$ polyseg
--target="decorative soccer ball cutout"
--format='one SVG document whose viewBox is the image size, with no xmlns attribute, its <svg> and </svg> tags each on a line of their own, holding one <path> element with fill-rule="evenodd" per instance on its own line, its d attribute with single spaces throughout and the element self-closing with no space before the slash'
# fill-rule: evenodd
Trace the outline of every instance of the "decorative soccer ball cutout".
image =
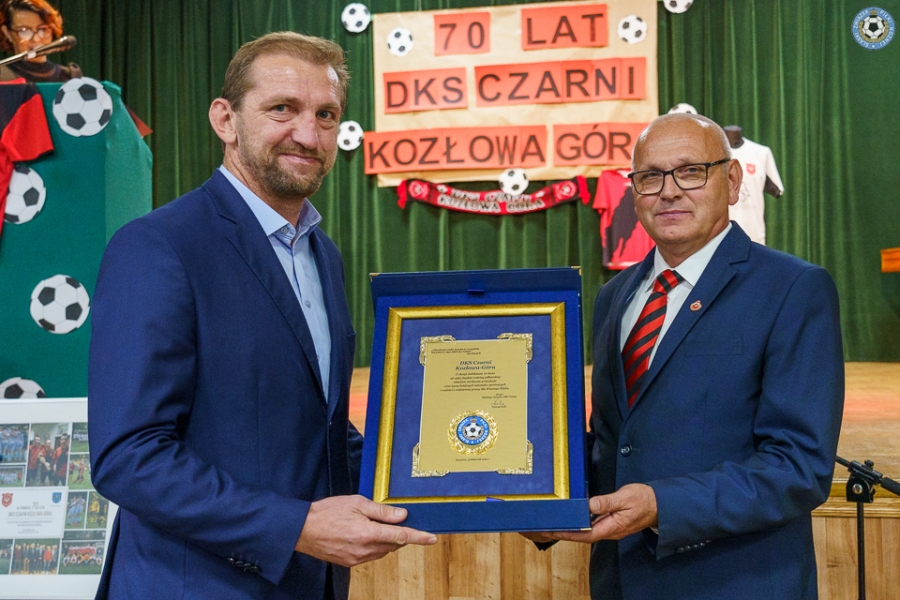
<svg viewBox="0 0 900 600">
<path fill-rule="evenodd" d="M 502 191 L 508 194 L 521 194 L 525 192 L 529 182 L 527 177 L 523 169 L 508 169 L 501 174 L 499 181 Z"/>
<path fill-rule="evenodd" d="M 53 108 L 53 113 L 61 129 L 71 135 L 76 137 L 96 135 L 109 123 L 112 112 L 112 99 L 99 82 L 90 78 L 84 77 L 72 79 L 61 86 L 54 99 Z"/>
<path fill-rule="evenodd" d="M 363 128 L 355 121 L 349 120 L 341 123 L 339 127 L 338 138 L 338 145 L 342 150 L 349 151 L 356 149 L 360 146 L 363 138 Z"/>
<path fill-rule="evenodd" d="M 679 103 L 669 109 L 668 114 L 678 113 L 695 114 L 699 114 L 697 110 L 691 105 L 687 103 Z"/>
<path fill-rule="evenodd" d="M 663 0 L 664 7 L 670 12 L 678 14 L 686 12 L 693 4 L 693 0 Z"/>
<path fill-rule="evenodd" d="M 30 399 L 45 398 L 46 394 L 39 384 L 34 381 L 18 377 L 14 377 L 0 383 L 0 399 Z"/>
<path fill-rule="evenodd" d="M 55 334 L 66 334 L 80 327 L 85 321 L 89 313 L 90 307 L 89 297 L 85 288 L 80 282 L 66 275 L 56 275 L 50 278 L 40 282 L 34 289 L 31 295 L 30 313 L 34 321 L 45 330 Z"/>
<path fill-rule="evenodd" d="M 871 14 L 862 21 L 859 30 L 861 35 L 869 42 L 878 42 L 882 40 L 886 31 L 886 24 L 883 18 L 876 14 Z"/>
<path fill-rule="evenodd" d="M 407 29 L 401 28 L 396 28 L 389 33 L 387 40 L 390 53 L 396 56 L 404 56 L 409 53 L 413 46 L 413 41 L 411 33 Z"/>
<path fill-rule="evenodd" d="M 4 221 L 17 224 L 28 222 L 40 213 L 44 205 L 46 194 L 46 190 L 43 180 L 37 172 L 24 165 L 15 165 L 9 184 Z"/>
<path fill-rule="evenodd" d="M 344 7 L 341 17 L 341 20 L 346 30 L 355 33 L 359 33 L 365 30 L 371 22 L 371 16 L 368 9 L 364 4 L 358 3 L 351 3 Z"/>
<path fill-rule="evenodd" d="M 645 39 L 647 31 L 647 23 L 640 17 L 636 15 L 628 15 L 619 22 L 617 31 L 620 38 L 630 44 L 637 44 Z"/>
</svg>

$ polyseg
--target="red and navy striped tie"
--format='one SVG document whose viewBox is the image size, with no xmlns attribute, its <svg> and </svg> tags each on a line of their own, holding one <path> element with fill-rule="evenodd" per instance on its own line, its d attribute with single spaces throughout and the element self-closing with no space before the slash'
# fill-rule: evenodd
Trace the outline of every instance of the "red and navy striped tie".
<svg viewBox="0 0 900 600">
<path fill-rule="evenodd" d="M 655 280 L 652 291 L 642 311 L 627 340 L 622 352 L 629 408 L 633 405 L 641 388 L 642 382 L 649 368 L 650 356 L 664 323 L 667 305 L 667 294 L 684 279 L 676 271 L 664 270 Z"/>
</svg>

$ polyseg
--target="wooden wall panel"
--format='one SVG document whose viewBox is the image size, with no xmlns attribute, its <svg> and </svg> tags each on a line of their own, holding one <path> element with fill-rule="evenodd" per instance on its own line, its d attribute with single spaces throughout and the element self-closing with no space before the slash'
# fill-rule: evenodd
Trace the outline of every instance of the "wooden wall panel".
<svg viewBox="0 0 900 600">
<path fill-rule="evenodd" d="M 350 600 L 589 600 L 588 567 L 589 548 L 585 545 L 563 542 L 544 552 L 538 551 L 531 542 L 516 534 L 440 535 L 438 544 L 429 548 L 406 547 L 380 560 L 353 569 Z"/>
<path fill-rule="evenodd" d="M 352 600 L 589 600 L 588 566 L 589 548 L 583 544 L 561 543 L 544 552 L 538 551 L 531 543 L 517 534 L 478 534 L 474 535 L 441 535 L 437 545 L 427 548 L 407 547 L 380 560 L 354 569 L 350 596 Z M 813 523 L 819 579 L 820 600 L 844 600 L 857 598 L 857 552 L 855 506 L 839 497 L 834 497 L 814 514 Z M 900 500 L 876 498 L 876 504 L 866 506 L 866 524 L 867 600 L 896 600 L 900 593 Z"/>
<path fill-rule="evenodd" d="M 450 548 L 449 591 L 449 600 L 500 600 L 500 534 L 469 534 L 448 536 Z"/>
</svg>

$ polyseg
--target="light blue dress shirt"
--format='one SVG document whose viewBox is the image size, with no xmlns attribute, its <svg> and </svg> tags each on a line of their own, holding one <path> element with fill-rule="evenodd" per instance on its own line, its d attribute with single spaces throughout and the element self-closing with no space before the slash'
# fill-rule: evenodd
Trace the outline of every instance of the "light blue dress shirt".
<svg viewBox="0 0 900 600">
<path fill-rule="evenodd" d="M 309 246 L 309 235 L 321 220 L 321 216 L 308 199 L 303 204 L 297 226 L 289 222 L 256 195 L 222 165 L 218 169 L 236 189 L 258 220 L 283 268 L 302 309 L 314 342 L 326 397 L 328 393 L 329 385 L 331 342 L 330 333 L 321 284 L 315 260 Z"/>
</svg>

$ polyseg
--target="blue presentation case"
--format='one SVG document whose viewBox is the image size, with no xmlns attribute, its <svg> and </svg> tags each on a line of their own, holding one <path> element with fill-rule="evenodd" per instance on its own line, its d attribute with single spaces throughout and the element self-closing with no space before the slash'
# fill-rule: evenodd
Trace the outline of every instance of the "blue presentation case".
<svg viewBox="0 0 900 600">
<path fill-rule="evenodd" d="M 587 495 L 581 281 L 579 267 L 563 268 L 373 274 L 371 278 L 375 323 L 360 489 L 361 494 L 373 500 L 405 508 L 409 515 L 404 525 L 436 533 L 582 530 L 591 527 Z M 457 341 L 493 339 L 507 331 L 527 331 L 533 335 L 534 359 L 527 364 L 527 436 L 533 448 L 533 466 L 528 474 L 501 474 L 497 472 L 450 472 L 442 476 L 414 476 L 414 445 L 419 441 L 423 399 L 423 371 L 419 361 L 421 338 L 451 334 Z"/>
</svg>

